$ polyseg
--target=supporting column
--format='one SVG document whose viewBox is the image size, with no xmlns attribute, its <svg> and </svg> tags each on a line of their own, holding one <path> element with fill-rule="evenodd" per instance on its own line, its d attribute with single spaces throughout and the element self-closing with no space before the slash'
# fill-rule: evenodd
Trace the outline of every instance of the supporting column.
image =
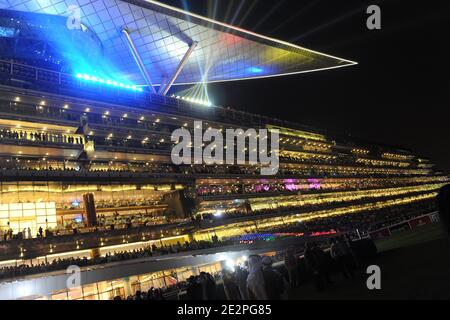
<svg viewBox="0 0 450 320">
<path fill-rule="evenodd" d="M 198 44 L 199 43 L 194 41 L 189 47 L 189 48 L 180 62 L 175 72 L 169 81 L 166 86 L 162 86 L 160 87 L 164 89 L 161 93 L 161 88 L 159 93 L 166 95 L 177 78 L 183 69 L 192 53 Z"/>
<path fill-rule="evenodd" d="M 83 195 L 83 199 L 85 208 L 85 215 L 87 224 L 89 227 L 96 226 L 97 226 L 97 219 L 95 205 L 94 195 L 92 193 L 88 193 Z"/>
<path fill-rule="evenodd" d="M 141 58 L 132 40 L 128 30 L 125 28 L 121 30 L 123 31 L 122 32 L 125 36 L 129 45 L 129 48 L 134 58 L 136 63 L 138 66 L 143 77 L 152 93 L 156 93 L 156 92 L 151 81 L 150 75 L 149 75 Z"/>
<path fill-rule="evenodd" d="M 124 284 L 125 299 L 129 296 L 134 295 L 134 293 L 132 291 L 131 282 L 130 284 L 130 280 L 127 276 L 126 278 L 123 278 L 122 280 Z"/>
<path fill-rule="evenodd" d="M 167 85 L 168 82 L 166 81 L 168 80 L 166 76 L 164 76 L 160 85 L 158 92 L 158 94 L 162 94 Z"/>
</svg>

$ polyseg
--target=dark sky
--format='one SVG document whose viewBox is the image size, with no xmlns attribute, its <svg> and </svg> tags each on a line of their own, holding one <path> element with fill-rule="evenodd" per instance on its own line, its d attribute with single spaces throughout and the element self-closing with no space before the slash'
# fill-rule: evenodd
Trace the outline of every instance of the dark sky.
<svg viewBox="0 0 450 320">
<path fill-rule="evenodd" d="M 217 2 L 216 20 L 230 23 L 234 18 L 234 24 L 255 32 L 292 42 L 308 48 L 356 61 L 357 66 L 328 71 L 275 78 L 209 85 L 209 93 L 216 104 L 259 113 L 361 138 L 385 144 L 403 146 L 422 156 L 430 158 L 443 172 L 450 173 L 449 95 L 450 91 L 447 62 L 450 56 L 445 42 L 450 42 L 450 1 L 406 1 L 396 0 L 374 1 L 352 0 L 234 0 L 163 0 L 163 2 L 203 15 L 212 17 L 212 9 Z M 382 11 L 382 30 L 371 31 L 366 28 L 366 9 L 369 4 L 378 4 Z"/>
</svg>

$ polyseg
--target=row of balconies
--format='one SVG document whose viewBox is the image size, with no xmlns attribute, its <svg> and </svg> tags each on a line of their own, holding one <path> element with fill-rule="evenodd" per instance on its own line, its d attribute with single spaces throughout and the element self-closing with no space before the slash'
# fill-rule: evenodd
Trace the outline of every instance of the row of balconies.
<svg viewBox="0 0 450 320">
<path fill-rule="evenodd" d="M 124 105 L 138 107 L 148 110 L 149 105 L 157 107 L 161 105 L 165 106 L 165 111 L 178 115 L 188 115 L 198 117 L 199 119 L 236 122 L 241 122 L 252 127 L 257 126 L 263 126 L 268 123 L 272 123 L 279 126 L 291 127 L 305 129 L 297 124 L 264 116 L 221 107 L 207 108 L 193 104 L 188 101 L 172 97 L 144 92 L 137 92 L 113 88 L 85 82 L 79 79 L 74 75 L 60 73 L 53 71 L 15 63 L 0 60 L 0 84 L 33 90 L 44 91 L 51 93 L 68 95 L 75 98 L 90 99 L 97 101 L 104 101 L 110 103 L 121 103 Z"/>
<path fill-rule="evenodd" d="M 234 179 L 238 178 L 245 179 L 252 179 L 262 177 L 257 173 L 252 174 L 244 173 L 208 173 L 191 173 L 187 172 L 169 173 L 145 172 L 136 172 L 117 170 L 119 171 L 100 171 L 76 170 L 70 169 L 66 170 L 54 169 L 50 170 L 42 169 L 38 170 L 32 169 L 5 169 L 0 171 L 0 177 L 4 180 L 52 180 L 50 181 L 79 179 L 84 180 L 95 181 L 101 179 L 106 179 L 116 181 L 123 181 L 153 179 L 161 179 L 173 181 L 190 181 L 196 179 Z M 272 177 L 286 179 L 305 179 L 313 177 L 316 178 L 354 178 L 359 177 L 376 178 L 397 177 L 405 177 L 405 175 L 398 174 L 398 175 L 373 174 L 369 175 L 360 173 L 340 175 L 336 174 L 313 172 L 315 173 L 303 173 L 291 174 L 282 172 Z M 415 177 L 419 175 L 406 175 L 406 177 Z M 269 177 L 263 176 L 267 179 Z"/>
</svg>

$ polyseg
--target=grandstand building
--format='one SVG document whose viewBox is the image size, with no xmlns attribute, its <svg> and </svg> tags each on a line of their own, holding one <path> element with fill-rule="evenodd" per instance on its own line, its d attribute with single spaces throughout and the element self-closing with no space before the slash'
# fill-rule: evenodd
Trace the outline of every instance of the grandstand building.
<svg viewBox="0 0 450 320">
<path fill-rule="evenodd" d="M 356 140 L 285 121 L 213 105 L 206 95 L 193 97 L 178 92 L 178 85 L 201 86 L 208 83 L 290 75 L 353 66 L 355 62 L 314 51 L 227 25 L 150 0 L 67 1 L 55 0 L 39 1 L 0 0 L 0 268 L 73 257 L 96 257 L 119 251 L 132 250 L 152 245 L 163 246 L 194 241 L 226 240 L 292 223 L 309 221 L 388 209 L 397 210 L 408 204 L 432 203 L 438 189 L 450 179 L 434 171 L 432 163 L 405 150 Z M 280 169 L 275 176 L 261 176 L 259 166 L 243 165 L 210 166 L 203 164 L 174 166 L 171 160 L 171 132 L 180 128 L 194 131 L 194 122 L 200 120 L 205 126 L 225 130 L 231 128 L 277 129 L 280 133 Z M 68 7 L 77 2 L 82 15 L 79 26 L 69 28 Z M 39 294 L 31 291 L 12 298 L 53 296 L 58 299 L 58 293 Z"/>
</svg>

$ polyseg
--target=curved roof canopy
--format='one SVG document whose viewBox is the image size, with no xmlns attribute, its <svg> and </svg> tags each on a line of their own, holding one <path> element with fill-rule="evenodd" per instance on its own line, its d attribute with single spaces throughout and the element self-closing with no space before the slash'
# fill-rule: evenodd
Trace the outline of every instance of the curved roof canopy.
<svg viewBox="0 0 450 320">
<path fill-rule="evenodd" d="M 128 46 L 127 40 L 121 32 L 122 28 L 127 28 L 154 85 L 164 83 L 173 75 L 192 42 L 198 43 L 174 84 L 190 84 L 204 82 L 216 82 L 278 76 L 337 68 L 355 64 L 355 62 L 306 49 L 293 44 L 260 35 L 197 15 L 151 0 L 0 0 L 0 8 L 22 11 L 68 16 L 68 6 L 77 4 L 81 9 L 81 22 L 94 31 L 102 43 L 105 57 L 113 68 L 114 77 L 125 78 L 134 83 L 144 83 L 143 79 Z"/>
</svg>

